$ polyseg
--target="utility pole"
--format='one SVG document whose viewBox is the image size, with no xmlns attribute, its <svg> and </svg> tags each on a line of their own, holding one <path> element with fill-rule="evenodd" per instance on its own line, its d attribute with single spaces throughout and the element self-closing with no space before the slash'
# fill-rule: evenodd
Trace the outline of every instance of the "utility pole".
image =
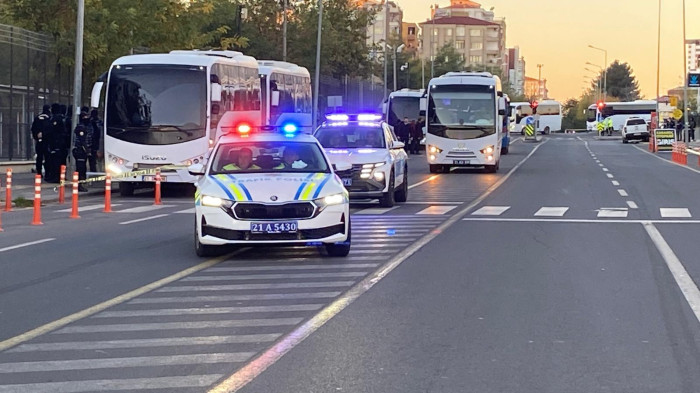
<svg viewBox="0 0 700 393">
<path fill-rule="evenodd" d="M 321 42 L 322 36 L 323 7 L 323 0 L 318 0 L 319 15 L 318 20 L 317 43 L 316 56 L 314 89 L 313 106 L 312 131 L 316 130 L 318 120 L 319 100 L 320 71 Z"/>
<path fill-rule="evenodd" d="M 431 5 L 432 15 L 432 21 L 431 38 L 430 43 L 431 41 L 431 46 L 430 50 L 431 56 L 431 78 L 435 78 L 435 69 L 434 65 L 435 57 L 435 44 L 434 39 L 436 35 L 435 24 L 436 15 L 437 11 L 437 5 Z"/>
<path fill-rule="evenodd" d="M 85 4 L 84 0 L 78 0 L 76 34 L 76 38 L 74 68 L 73 102 L 72 126 L 74 127 L 78 124 L 81 104 L 82 75 L 83 55 L 83 44 L 84 22 L 84 10 Z M 73 130 L 69 130 L 71 137 L 71 145 L 69 149 L 70 152 L 74 143 L 74 135 Z M 71 165 L 72 169 L 75 169 L 75 164 Z"/>
<path fill-rule="evenodd" d="M 283 53 L 283 61 L 287 62 L 287 18 L 288 0 L 283 0 L 283 49 L 282 47 Z"/>
<path fill-rule="evenodd" d="M 538 94 L 537 92 L 538 99 L 542 100 L 541 99 L 542 90 L 541 81 L 541 70 L 543 66 L 543 64 L 537 64 L 538 72 Z"/>
<path fill-rule="evenodd" d="M 657 42 L 657 60 L 656 91 L 656 124 L 657 128 L 661 128 L 660 125 L 659 100 L 660 96 L 660 41 L 661 19 L 661 0 L 658 0 L 658 13 Z"/>
<path fill-rule="evenodd" d="M 684 65 L 684 99 L 683 103 L 684 123 L 685 123 L 683 136 L 684 140 L 689 142 L 688 137 L 689 126 L 688 111 L 689 104 L 688 99 L 688 64 L 686 64 L 686 30 L 686 1 L 684 0 L 682 1 L 683 33 L 683 43 Z M 700 100 L 700 96 L 696 99 Z"/>
<path fill-rule="evenodd" d="M 390 7 L 389 0 L 385 0 L 385 36 L 383 48 L 384 56 L 384 88 L 383 101 L 386 101 L 388 97 L 388 45 L 390 25 Z"/>
</svg>

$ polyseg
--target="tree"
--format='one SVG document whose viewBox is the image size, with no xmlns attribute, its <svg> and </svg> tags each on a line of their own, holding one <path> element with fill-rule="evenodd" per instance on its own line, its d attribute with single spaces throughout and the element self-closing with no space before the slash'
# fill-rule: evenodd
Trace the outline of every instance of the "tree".
<svg viewBox="0 0 700 393">
<path fill-rule="evenodd" d="M 465 61 L 461 54 L 455 49 L 454 45 L 450 42 L 441 47 L 436 54 L 434 61 L 434 75 L 439 76 L 449 72 L 454 72 L 463 71 L 465 68 Z"/>
<path fill-rule="evenodd" d="M 607 68 L 607 82 L 603 81 L 603 74 L 599 75 L 598 80 L 602 80 L 601 86 L 607 85 L 607 93 L 608 99 L 612 98 L 616 98 L 620 101 L 632 101 L 640 98 L 639 86 L 637 81 L 629 64 L 627 63 L 621 63 L 617 60 Z M 592 88 L 597 85 L 597 80 L 592 84 Z"/>
</svg>

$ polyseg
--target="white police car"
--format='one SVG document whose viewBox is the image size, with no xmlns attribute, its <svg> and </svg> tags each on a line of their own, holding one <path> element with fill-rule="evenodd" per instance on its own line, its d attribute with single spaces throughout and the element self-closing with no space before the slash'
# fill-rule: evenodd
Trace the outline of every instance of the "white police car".
<svg viewBox="0 0 700 393">
<path fill-rule="evenodd" d="M 285 244 L 290 245 L 324 245 L 329 256 L 347 256 L 350 248 L 350 219 L 348 194 L 339 177 L 334 174 L 332 167 L 318 142 L 313 136 L 304 134 L 254 133 L 248 127 L 237 127 L 242 134 L 222 136 L 216 144 L 206 165 L 194 165 L 188 168 L 191 174 L 199 177 L 195 198 L 196 221 L 194 234 L 195 250 L 200 257 L 214 254 L 220 246 L 227 245 Z"/>
<path fill-rule="evenodd" d="M 349 192 L 350 199 L 379 199 L 381 207 L 391 207 L 397 202 L 406 202 L 408 195 L 407 155 L 404 149 L 404 143 L 399 141 L 387 123 L 381 121 L 381 116 L 372 114 L 347 115 L 342 114 L 327 115 L 327 121 L 318 128 L 314 134 L 324 148 L 331 161 L 336 167 L 336 172 Z M 340 166 L 352 166 L 342 171 Z"/>
</svg>

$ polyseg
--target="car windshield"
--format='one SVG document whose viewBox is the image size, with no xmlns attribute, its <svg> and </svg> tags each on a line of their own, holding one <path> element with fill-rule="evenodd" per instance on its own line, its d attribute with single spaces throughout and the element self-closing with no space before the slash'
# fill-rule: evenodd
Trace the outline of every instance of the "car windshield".
<svg viewBox="0 0 700 393">
<path fill-rule="evenodd" d="M 222 144 L 217 148 L 213 157 L 210 174 L 241 173 L 259 173 L 282 172 L 317 173 L 321 172 L 326 173 L 330 172 L 329 166 L 318 144 L 306 142 L 237 142 L 239 143 Z"/>
<path fill-rule="evenodd" d="M 324 148 L 341 148 L 345 149 L 352 148 L 386 148 L 386 144 L 384 136 L 384 131 L 380 125 L 369 126 L 357 125 L 330 125 L 323 126 L 314 134 Z"/>
</svg>

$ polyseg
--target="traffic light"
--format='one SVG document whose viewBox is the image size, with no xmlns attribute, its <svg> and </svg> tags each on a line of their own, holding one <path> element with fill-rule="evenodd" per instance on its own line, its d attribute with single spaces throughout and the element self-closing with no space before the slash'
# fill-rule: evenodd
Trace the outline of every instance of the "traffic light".
<svg viewBox="0 0 700 393">
<path fill-rule="evenodd" d="M 538 103 L 537 101 L 533 101 L 529 103 L 532 110 L 532 113 L 535 114 L 537 113 L 537 109 Z"/>
</svg>

